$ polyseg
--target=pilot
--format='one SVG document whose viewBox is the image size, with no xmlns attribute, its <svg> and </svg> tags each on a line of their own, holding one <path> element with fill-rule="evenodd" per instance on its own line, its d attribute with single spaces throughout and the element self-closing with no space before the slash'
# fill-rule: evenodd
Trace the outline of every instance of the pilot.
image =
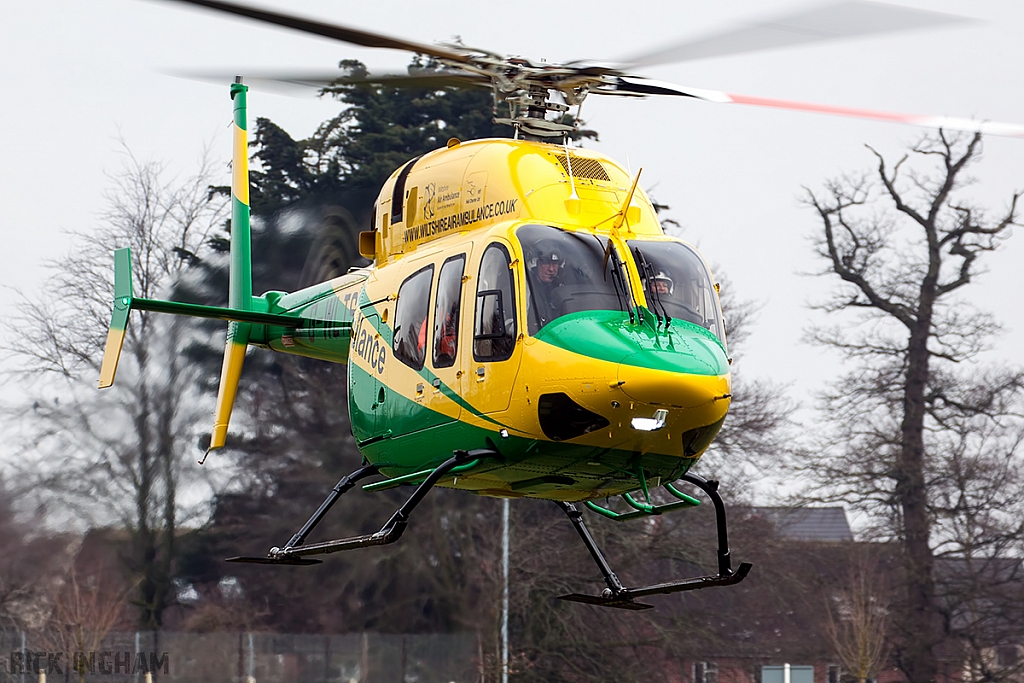
<svg viewBox="0 0 1024 683">
<path fill-rule="evenodd" d="M 534 252 L 533 276 L 531 280 L 532 290 L 529 305 L 536 310 L 531 312 L 535 317 L 538 329 L 542 327 L 561 314 L 561 301 L 555 295 L 556 290 L 562 286 L 561 276 L 565 261 L 562 250 L 558 244 L 551 240 L 540 240 Z"/>
</svg>

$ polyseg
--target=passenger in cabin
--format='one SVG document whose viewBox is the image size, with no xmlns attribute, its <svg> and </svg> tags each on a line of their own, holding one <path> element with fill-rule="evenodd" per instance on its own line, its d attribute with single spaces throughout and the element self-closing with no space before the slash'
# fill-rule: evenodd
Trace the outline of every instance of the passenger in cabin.
<svg viewBox="0 0 1024 683">
<path fill-rule="evenodd" d="M 419 330 L 417 338 L 417 358 L 423 359 L 425 356 L 426 335 L 427 329 L 426 319 L 424 318 L 419 324 Z"/>
<path fill-rule="evenodd" d="M 435 331 L 435 342 L 434 361 L 435 367 L 447 367 L 454 364 L 457 348 L 458 309 L 459 301 L 454 297 L 446 308 L 443 321 L 435 320 L 435 326 L 440 326 Z"/>
</svg>

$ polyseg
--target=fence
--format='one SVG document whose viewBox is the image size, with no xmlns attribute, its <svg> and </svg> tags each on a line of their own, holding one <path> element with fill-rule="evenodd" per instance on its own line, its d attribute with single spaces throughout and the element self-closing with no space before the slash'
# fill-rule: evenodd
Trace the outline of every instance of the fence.
<svg viewBox="0 0 1024 683">
<path fill-rule="evenodd" d="M 56 638 L 18 631 L 0 631 L 0 683 L 38 683 L 38 669 L 47 670 L 47 683 L 79 681 L 78 667 L 85 672 L 84 680 L 106 683 L 143 683 L 146 671 L 151 671 L 155 681 L 199 683 L 477 683 L 482 680 L 481 645 L 477 634 L 397 635 L 372 634 L 326 635 L 247 633 L 111 632 L 96 651 L 83 653 L 57 651 L 44 643 L 61 642 Z"/>
</svg>

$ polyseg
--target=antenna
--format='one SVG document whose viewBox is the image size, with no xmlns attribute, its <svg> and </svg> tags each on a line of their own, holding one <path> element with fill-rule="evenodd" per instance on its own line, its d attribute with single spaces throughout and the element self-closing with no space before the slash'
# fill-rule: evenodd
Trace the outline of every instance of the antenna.
<svg viewBox="0 0 1024 683">
<path fill-rule="evenodd" d="M 568 143 L 569 141 L 569 137 L 568 133 L 565 133 L 563 140 L 566 158 L 566 162 L 571 188 L 571 192 L 570 199 L 578 200 L 579 198 L 575 187 L 573 174 L 572 170 L 570 150 Z"/>
</svg>

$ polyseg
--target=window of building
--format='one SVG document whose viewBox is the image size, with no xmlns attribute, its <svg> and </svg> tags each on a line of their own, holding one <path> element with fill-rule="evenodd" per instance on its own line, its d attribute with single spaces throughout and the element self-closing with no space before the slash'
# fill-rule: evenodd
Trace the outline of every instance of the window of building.
<svg viewBox="0 0 1024 683">
<path fill-rule="evenodd" d="M 814 683 L 814 670 L 813 666 L 801 665 L 787 665 L 767 666 L 761 667 L 761 683 Z"/>
<path fill-rule="evenodd" d="M 509 358 L 514 350 L 517 331 L 514 291 L 509 253 L 503 245 L 495 243 L 487 247 L 481 262 L 477 285 L 476 308 L 474 320 L 474 341 L 473 345 L 474 359 L 478 361 L 501 361 Z"/>
<path fill-rule="evenodd" d="M 430 265 L 418 271 L 406 279 L 400 287 L 395 311 L 393 348 L 395 357 L 413 369 L 420 370 L 424 364 L 427 335 L 427 317 L 434 266 Z"/>
<path fill-rule="evenodd" d="M 718 668 L 716 663 L 712 662 L 693 662 L 693 683 L 718 683 Z"/>
<path fill-rule="evenodd" d="M 828 674 L 827 683 L 841 683 L 842 677 L 842 671 L 841 666 L 832 664 L 833 665 L 828 665 Z"/>
<path fill-rule="evenodd" d="M 434 311 L 432 360 L 434 368 L 444 368 L 454 366 L 457 354 L 462 277 L 464 272 L 465 256 L 460 255 L 446 259 L 440 270 Z"/>
</svg>

